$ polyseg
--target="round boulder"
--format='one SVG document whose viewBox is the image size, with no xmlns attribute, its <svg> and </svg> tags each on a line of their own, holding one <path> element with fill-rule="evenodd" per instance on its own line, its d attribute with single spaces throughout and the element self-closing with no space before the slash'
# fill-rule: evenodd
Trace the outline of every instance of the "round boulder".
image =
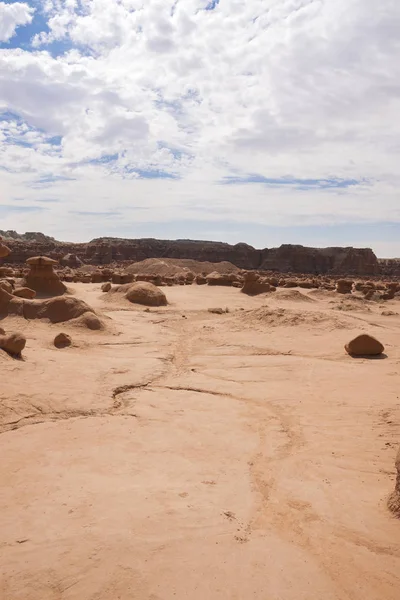
<svg viewBox="0 0 400 600">
<path fill-rule="evenodd" d="M 110 291 L 112 286 L 110 282 L 105 282 L 101 287 L 101 291 L 104 292 L 108 292 Z"/>
<path fill-rule="evenodd" d="M 61 349 L 69 346 L 72 344 L 72 340 L 70 336 L 64 333 L 59 333 L 54 339 L 54 346 L 59 349 Z"/>
<path fill-rule="evenodd" d="M 6 335 L 0 335 L 0 348 L 12 355 L 19 356 L 25 347 L 26 343 L 26 338 L 22 334 L 16 333 Z"/>
<path fill-rule="evenodd" d="M 346 351 L 352 356 L 377 356 L 383 353 L 385 347 L 375 338 L 367 334 L 361 334 L 352 340 L 347 344 L 345 346 Z"/>
<path fill-rule="evenodd" d="M 167 305 L 167 299 L 164 292 L 151 283 L 147 282 L 138 282 L 130 286 L 125 295 L 125 296 L 130 302 L 147 306 L 163 306 Z"/>
</svg>

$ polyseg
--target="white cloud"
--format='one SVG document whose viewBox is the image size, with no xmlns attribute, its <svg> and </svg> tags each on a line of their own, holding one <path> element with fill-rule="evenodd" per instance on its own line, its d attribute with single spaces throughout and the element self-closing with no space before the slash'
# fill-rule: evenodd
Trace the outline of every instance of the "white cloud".
<svg viewBox="0 0 400 600">
<path fill-rule="evenodd" d="M 7 42 L 14 36 L 17 27 L 29 24 L 33 18 L 34 8 L 31 7 L 26 3 L 15 2 L 11 4 L 7 4 L 3 2 L 0 2 L 0 42 Z"/>
<path fill-rule="evenodd" d="M 48 31 L 36 33 L 33 51 L 0 49 L 0 109 L 20 116 L 18 124 L 8 120 L 2 130 L 8 142 L 1 145 L 0 164 L 7 169 L 9 194 L 25 194 L 35 202 L 25 175 L 74 177 L 51 187 L 64 201 L 51 208 L 52 232 L 73 206 L 72 196 L 103 212 L 112 209 L 121 197 L 124 215 L 131 204 L 153 207 L 154 213 L 138 210 L 134 217 L 139 220 L 192 219 L 272 223 L 276 225 L 391 220 L 400 222 L 397 193 L 400 125 L 397 116 L 400 109 L 400 4 L 395 0 L 252 0 L 223 0 L 211 11 L 208 0 L 47 0 L 41 4 L 48 20 Z M 360 185 L 332 190 L 317 188 L 299 191 L 295 184 L 268 188 L 259 184 L 221 186 L 218 182 L 229 175 L 244 177 L 253 172 L 269 178 L 358 180 Z M 168 172 L 180 179 L 138 180 L 138 171 Z M 63 43 L 68 52 L 54 55 L 54 45 Z M 99 218 L 105 234 L 111 220 Z M 61 136 L 61 144 L 51 142 L 53 136 Z M 12 137 L 23 136 L 26 144 Z M 53 55 L 46 50 L 51 42 Z"/>
</svg>

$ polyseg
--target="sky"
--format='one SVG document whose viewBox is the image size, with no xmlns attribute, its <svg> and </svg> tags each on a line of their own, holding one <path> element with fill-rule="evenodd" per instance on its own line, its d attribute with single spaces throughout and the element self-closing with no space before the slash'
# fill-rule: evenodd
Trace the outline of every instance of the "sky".
<svg viewBox="0 0 400 600">
<path fill-rule="evenodd" d="M 379 257 L 400 257 L 400 0 L 113 0 L 34 0 L 18 2 L 0 0 L 0 229 L 41 232 L 67 241 L 86 241 L 99 236 L 181 238 L 245 242 L 261 248 L 293 243 L 314 246 L 350 245 L 372 247 Z"/>
</svg>

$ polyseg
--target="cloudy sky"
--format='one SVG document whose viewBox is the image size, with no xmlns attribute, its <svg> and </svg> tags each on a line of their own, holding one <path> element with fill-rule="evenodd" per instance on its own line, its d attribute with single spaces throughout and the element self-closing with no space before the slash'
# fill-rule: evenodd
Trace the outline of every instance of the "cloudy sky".
<svg viewBox="0 0 400 600">
<path fill-rule="evenodd" d="M 233 243 L 244 241 L 262 248 L 291 242 L 317 246 L 338 245 L 371 246 L 379 256 L 400 256 L 400 0 L 129 0 L 32 0 L 25 2 L 0 1 L 0 229 L 35 230 L 66 240 L 83 241 L 100 236 L 217 239 Z"/>
</svg>

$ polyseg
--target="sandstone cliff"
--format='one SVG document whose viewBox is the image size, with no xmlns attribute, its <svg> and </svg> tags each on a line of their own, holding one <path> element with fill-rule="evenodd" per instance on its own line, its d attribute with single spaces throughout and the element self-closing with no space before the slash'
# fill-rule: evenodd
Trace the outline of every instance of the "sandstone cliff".
<svg viewBox="0 0 400 600">
<path fill-rule="evenodd" d="M 30 256 L 45 255 L 60 261 L 66 255 L 73 254 L 83 263 L 95 265 L 106 265 L 117 262 L 136 262 L 151 258 L 169 258 L 190 259 L 200 261 L 218 262 L 227 261 L 243 269 L 273 270 L 279 272 L 283 272 L 338 275 L 342 274 L 371 276 L 380 274 L 381 270 L 378 260 L 370 248 L 311 248 L 298 245 L 283 245 L 277 248 L 258 250 L 244 243 L 234 245 L 218 242 L 181 240 L 98 238 L 86 244 L 60 242 L 39 233 L 19 235 L 14 232 L 3 232 L 12 253 L 7 259 L 7 263 L 24 263 Z"/>
</svg>

